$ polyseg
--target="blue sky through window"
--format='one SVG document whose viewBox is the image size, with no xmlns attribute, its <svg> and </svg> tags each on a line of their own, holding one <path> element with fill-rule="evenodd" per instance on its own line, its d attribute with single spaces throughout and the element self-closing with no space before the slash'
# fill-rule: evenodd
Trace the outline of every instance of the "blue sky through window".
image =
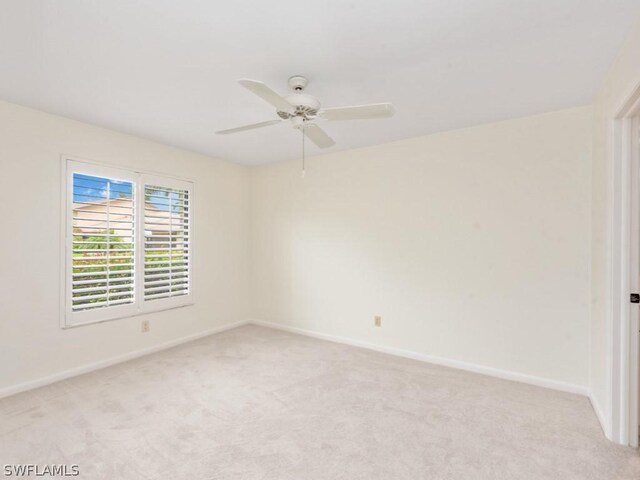
<svg viewBox="0 0 640 480">
<path fill-rule="evenodd" d="M 99 202 L 106 199 L 108 195 L 110 199 L 124 198 L 131 199 L 133 186 L 131 182 L 122 181 L 82 174 L 74 173 L 73 178 L 73 202 Z"/>
<path fill-rule="evenodd" d="M 99 177 L 77 173 L 73 173 L 73 202 L 94 203 L 105 201 L 108 196 L 111 200 L 121 198 L 132 199 L 133 191 L 133 183 L 128 181 L 122 181 L 114 179 Z M 167 190 L 160 187 L 150 186 L 146 200 L 157 209 L 166 211 L 171 210 L 175 212 L 180 211 L 183 206 L 183 197 L 178 191 L 172 190 Z"/>
</svg>

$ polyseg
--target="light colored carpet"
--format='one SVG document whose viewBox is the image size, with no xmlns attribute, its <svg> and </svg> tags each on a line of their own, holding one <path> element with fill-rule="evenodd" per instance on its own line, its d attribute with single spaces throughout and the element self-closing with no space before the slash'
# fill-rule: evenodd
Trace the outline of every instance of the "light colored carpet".
<svg viewBox="0 0 640 480">
<path fill-rule="evenodd" d="M 260 327 L 246 326 L 126 363 L 0 400 L 0 463 L 79 464 L 80 478 L 95 480 L 164 479 L 302 480 L 533 479 L 640 479 L 640 456 L 636 450 L 610 444 L 603 436 L 587 398 L 450 369 Z"/>
</svg>

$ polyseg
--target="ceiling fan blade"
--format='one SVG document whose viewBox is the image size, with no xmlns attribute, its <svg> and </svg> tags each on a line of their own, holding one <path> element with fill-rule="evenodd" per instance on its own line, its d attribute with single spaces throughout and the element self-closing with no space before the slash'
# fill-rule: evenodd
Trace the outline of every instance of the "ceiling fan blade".
<svg viewBox="0 0 640 480">
<path fill-rule="evenodd" d="M 321 148 L 327 148 L 333 146 L 335 142 L 327 133 L 315 124 L 308 124 L 304 126 L 303 133 L 316 145 Z"/>
<path fill-rule="evenodd" d="M 282 122 L 282 120 L 271 120 L 268 121 L 252 124 L 234 128 L 224 130 L 216 132 L 216 134 L 228 134 L 245 131 L 277 124 Z"/>
<path fill-rule="evenodd" d="M 373 104 L 353 106 L 330 108 L 324 110 L 320 112 L 320 116 L 330 121 L 341 120 L 374 119 L 372 118 L 385 118 L 393 116 L 395 112 L 395 109 L 391 103 L 381 103 L 377 104 Z"/>
<path fill-rule="evenodd" d="M 279 111 L 293 113 L 293 107 L 285 99 L 262 82 L 249 79 L 240 79 L 239 83 L 250 91 L 275 107 Z"/>
</svg>

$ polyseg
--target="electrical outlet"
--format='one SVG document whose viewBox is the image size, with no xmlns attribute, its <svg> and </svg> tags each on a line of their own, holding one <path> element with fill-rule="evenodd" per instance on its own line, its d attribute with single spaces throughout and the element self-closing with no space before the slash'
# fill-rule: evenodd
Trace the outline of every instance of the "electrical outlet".
<svg viewBox="0 0 640 480">
<path fill-rule="evenodd" d="M 382 321 L 381 316 L 375 316 L 374 319 L 374 326 L 379 327 L 381 327 L 381 323 Z"/>
<path fill-rule="evenodd" d="M 150 331 L 150 325 L 149 320 L 144 320 L 143 322 L 142 320 L 141 330 L 144 334 L 145 333 Z"/>
</svg>

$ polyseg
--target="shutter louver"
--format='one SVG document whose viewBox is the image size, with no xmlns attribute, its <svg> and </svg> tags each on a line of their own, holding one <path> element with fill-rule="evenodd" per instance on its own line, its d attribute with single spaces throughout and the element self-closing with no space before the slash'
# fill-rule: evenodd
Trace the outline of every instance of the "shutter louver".
<svg viewBox="0 0 640 480">
<path fill-rule="evenodd" d="M 72 239 L 71 246 L 71 311 L 76 312 L 117 305 L 130 304 L 134 302 L 135 241 L 135 204 L 133 183 L 100 177 L 73 173 L 73 198 L 71 232 Z"/>
<path fill-rule="evenodd" d="M 145 200 L 144 209 L 144 300 L 149 301 L 189 294 L 190 286 L 190 271 L 189 206 L 190 196 L 188 190 L 145 184 L 144 189 Z"/>
</svg>

